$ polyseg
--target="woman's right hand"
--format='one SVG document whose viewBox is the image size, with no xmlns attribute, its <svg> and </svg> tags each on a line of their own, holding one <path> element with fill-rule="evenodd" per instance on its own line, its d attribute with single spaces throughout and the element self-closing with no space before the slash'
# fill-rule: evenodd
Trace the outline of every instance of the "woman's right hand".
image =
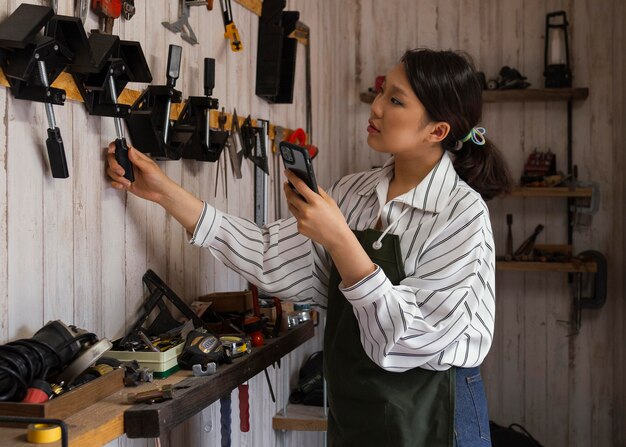
<svg viewBox="0 0 626 447">
<path fill-rule="evenodd" d="M 131 182 L 123 177 L 124 173 L 124 169 L 116 160 L 114 155 L 115 151 L 115 142 L 109 144 L 107 152 L 107 173 L 112 180 L 111 185 L 116 189 L 129 191 L 139 197 L 158 203 L 160 203 L 167 192 L 174 184 L 151 158 L 142 153 L 130 145 L 128 156 L 133 166 L 135 181 Z"/>
</svg>

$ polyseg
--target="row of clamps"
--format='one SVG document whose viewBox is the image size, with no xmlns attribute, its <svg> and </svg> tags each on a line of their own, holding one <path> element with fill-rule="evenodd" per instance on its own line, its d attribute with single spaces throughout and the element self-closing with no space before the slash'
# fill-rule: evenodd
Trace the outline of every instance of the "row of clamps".
<svg viewBox="0 0 626 447">
<path fill-rule="evenodd" d="M 63 105 L 66 98 L 65 90 L 50 87 L 63 71 L 69 71 L 84 100 L 88 113 L 92 115 L 113 117 L 116 121 L 117 141 L 116 157 L 120 160 L 127 159 L 123 166 L 129 166 L 121 119 L 128 115 L 129 107 L 117 103 L 117 96 L 128 82 L 151 82 L 152 78 L 139 42 L 121 41 L 118 36 L 92 32 L 88 39 L 80 18 L 58 15 L 50 7 L 22 4 L 0 24 L 0 38 L 1 64 L 15 98 L 45 103 L 48 122 L 48 136 L 46 143 L 52 176 L 56 178 L 68 178 L 69 174 L 63 141 L 54 113 L 53 105 Z"/>
<path fill-rule="evenodd" d="M 158 160 L 177 160 L 181 158 L 212 162 L 217 161 L 226 144 L 228 132 L 210 129 L 210 110 L 216 110 L 219 106 L 218 100 L 212 97 L 215 75 L 215 59 L 204 58 L 204 96 L 190 96 L 176 120 L 170 118 L 172 104 L 182 103 L 182 93 L 174 88 L 180 73 L 182 50 L 180 46 L 170 45 L 169 49 L 165 85 L 150 85 L 140 96 L 131 107 L 130 115 L 126 119 L 131 138 L 136 148 Z"/>
<path fill-rule="evenodd" d="M 22 4 L 0 24 L 0 63 L 15 98 L 45 103 L 48 122 L 48 136 L 46 143 L 52 177 L 57 178 L 69 178 L 69 173 L 62 136 L 56 121 L 53 105 L 63 105 L 66 98 L 66 91 L 50 86 L 64 70 L 69 72 L 82 96 L 89 115 L 112 117 L 115 121 L 116 139 L 116 159 L 126 170 L 125 178 L 134 181 L 122 120 L 126 120 L 131 140 L 138 149 L 158 159 L 173 159 L 187 158 L 202 161 L 217 161 L 224 147 L 228 132 L 210 130 L 210 110 L 218 108 L 218 100 L 211 97 L 214 85 L 215 59 L 205 59 L 204 96 L 190 97 L 176 121 L 170 120 L 171 104 L 182 102 L 182 93 L 174 88 L 179 75 L 182 49 L 170 44 L 167 71 L 167 86 L 149 86 L 131 106 L 118 103 L 118 96 L 129 82 L 151 83 L 152 76 L 139 42 L 121 40 L 118 36 L 92 31 L 88 37 L 79 18 L 54 14 L 53 8 L 38 5 Z"/>
</svg>

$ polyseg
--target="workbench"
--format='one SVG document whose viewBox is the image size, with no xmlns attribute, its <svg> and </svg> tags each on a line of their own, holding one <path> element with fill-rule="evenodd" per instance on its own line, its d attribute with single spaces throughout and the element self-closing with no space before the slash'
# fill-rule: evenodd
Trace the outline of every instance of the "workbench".
<svg viewBox="0 0 626 447">
<path fill-rule="evenodd" d="M 232 391 L 236 387 L 253 377 L 314 336 L 313 322 L 307 321 L 272 339 L 266 339 L 264 347 L 252 348 L 252 352 L 235 359 L 231 364 L 220 365 L 214 375 L 202 377 L 193 377 L 191 371 L 179 371 L 167 378 L 161 379 L 132 388 L 125 388 L 65 419 L 69 429 L 69 442 L 71 447 L 92 447 L 101 446 L 125 434 L 130 438 L 152 438 L 159 437 Z M 174 398 L 161 403 L 149 404 L 129 405 L 125 403 L 127 394 L 149 390 L 166 384 L 189 388 L 174 389 Z M 26 441 L 25 428 L 0 428 L 0 447 L 33 446 Z M 62 445 L 61 441 L 45 445 L 55 447 Z"/>
</svg>

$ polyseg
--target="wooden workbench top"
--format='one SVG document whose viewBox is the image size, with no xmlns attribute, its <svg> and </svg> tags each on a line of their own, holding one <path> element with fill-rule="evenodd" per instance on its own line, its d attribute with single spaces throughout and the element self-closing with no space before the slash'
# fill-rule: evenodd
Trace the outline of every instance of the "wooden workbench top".
<svg viewBox="0 0 626 447">
<path fill-rule="evenodd" d="M 216 375 L 201 377 L 193 377 L 191 371 L 180 371 L 165 379 L 157 379 L 151 384 L 144 384 L 135 388 L 126 388 L 83 410 L 65 419 L 69 429 L 69 441 L 71 447 L 90 447 L 101 446 L 125 434 L 132 438 L 157 437 L 199 412 L 239 385 L 243 383 L 274 363 L 313 336 L 314 332 L 313 324 L 309 321 L 295 327 L 275 339 L 266 340 L 266 344 L 259 348 L 253 348 L 252 353 L 235 359 L 232 364 L 219 366 Z M 190 387 L 174 391 L 174 399 L 158 404 L 143 404 L 132 406 L 125 404 L 127 394 L 152 389 L 167 384 Z M 0 428 L 0 447 L 8 447 L 33 446 L 25 440 L 25 428 Z M 45 446 L 56 447 L 61 445 L 60 441 Z"/>
</svg>

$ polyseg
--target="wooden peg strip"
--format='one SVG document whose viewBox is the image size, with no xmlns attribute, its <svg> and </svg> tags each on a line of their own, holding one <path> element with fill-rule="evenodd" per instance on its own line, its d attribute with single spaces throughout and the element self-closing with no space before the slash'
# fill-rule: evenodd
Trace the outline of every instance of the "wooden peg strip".
<svg viewBox="0 0 626 447">
<path fill-rule="evenodd" d="M 74 81 L 73 77 L 68 72 L 62 72 L 52 84 L 52 87 L 65 90 L 67 99 L 80 102 L 84 102 L 79 90 Z M 118 100 L 119 104 L 132 105 L 141 94 L 141 91 L 125 88 L 119 95 Z M 177 104 L 172 104 L 170 119 L 176 120 L 182 111 L 185 103 L 184 102 Z M 219 129 L 218 117 L 220 112 L 216 110 L 211 110 L 210 115 L 210 127 L 214 129 Z M 0 86 L 9 87 L 9 84 L 1 68 L 0 71 Z M 225 130 L 230 130 L 232 123 L 232 114 L 225 112 L 227 116 L 227 121 L 225 125 Z M 287 139 L 293 130 L 284 127 L 283 138 Z M 275 138 L 275 132 L 274 125 L 270 124 L 270 140 Z M 247 116 L 238 116 L 239 121 L 241 126 Z M 257 121 L 253 119 L 252 124 L 256 127 Z"/>
<path fill-rule="evenodd" d="M 258 16 L 261 16 L 262 10 L 262 1 L 260 0 L 235 0 L 235 2 L 239 4 L 245 8 L 249 10 Z"/>
</svg>

